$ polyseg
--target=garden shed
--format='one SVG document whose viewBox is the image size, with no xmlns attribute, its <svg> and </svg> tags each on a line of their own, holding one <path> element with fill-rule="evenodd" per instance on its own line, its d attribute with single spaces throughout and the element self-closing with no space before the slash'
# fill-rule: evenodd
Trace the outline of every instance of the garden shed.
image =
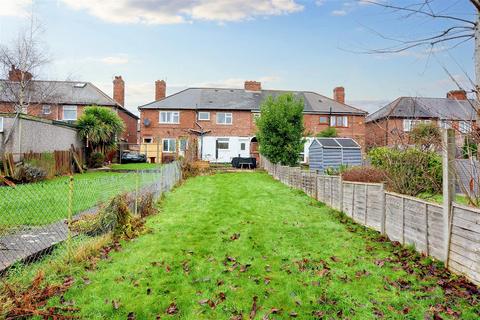
<svg viewBox="0 0 480 320">
<path fill-rule="evenodd" d="M 325 169 L 330 168 L 338 169 L 341 165 L 352 166 L 357 166 L 362 164 L 362 154 L 360 145 L 354 140 L 350 138 L 316 138 L 309 147 L 309 160 L 310 170 L 319 173 L 324 173 Z"/>
</svg>

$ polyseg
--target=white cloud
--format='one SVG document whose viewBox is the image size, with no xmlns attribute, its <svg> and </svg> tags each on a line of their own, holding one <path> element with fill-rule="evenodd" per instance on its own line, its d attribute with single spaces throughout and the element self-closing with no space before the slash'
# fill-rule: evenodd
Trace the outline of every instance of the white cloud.
<svg viewBox="0 0 480 320">
<path fill-rule="evenodd" d="M 345 10 L 334 10 L 330 13 L 334 16 L 343 16 L 347 15 L 347 11 Z"/>
<path fill-rule="evenodd" d="M 283 15 L 303 10 L 303 5 L 298 4 L 295 0 L 181 0 L 166 0 L 162 1 L 150 0 L 105 0 L 101 1 L 95 0 L 61 0 L 70 7 L 76 10 L 85 10 L 90 14 L 108 22 L 117 23 L 171 24 L 190 22 L 194 20 L 201 20 L 222 22 L 227 22 L 248 20 L 260 16 Z"/>
<path fill-rule="evenodd" d="M 12 16 L 25 17 L 29 15 L 29 8 L 32 4 L 32 0 L 0 0 L 0 16 Z"/>
<path fill-rule="evenodd" d="M 326 0 L 316 0 L 315 3 L 317 6 L 321 6 L 325 4 Z"/>
<path fill-rule="evenodd" d="M 100 61 L 106 64 L 110 65 L 127 64 L 129 61 L 128 56 L 123 54 L 116 56 L 108 56 L 100 59 Z"/>
</svg>

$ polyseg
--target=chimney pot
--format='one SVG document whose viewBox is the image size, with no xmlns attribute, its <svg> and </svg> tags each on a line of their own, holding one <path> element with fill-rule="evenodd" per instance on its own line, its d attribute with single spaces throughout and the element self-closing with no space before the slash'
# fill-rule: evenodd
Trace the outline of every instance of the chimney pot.
<svg viewBox="0 0 480 320">
<path fill-rule="evenodd" d="M 255 81 L 245 81 L 244 85 L 244 89 L 247 91 L 260 91 L 262 90 L 261 86 L 261 82 Z"/>
<path fill-rule="evenodd" d="M 125 85 L 124 81 L 121 76 L 115 76 L 113 82 L 113 99 L 122 106 L 124 106 L 125 100 Z"/>
<path fill-rule="evenodd" d="M 453 100 L 467 100 L 467 95 L 465 90 L 452 90 L 447 93 L 447 98 Z"/>
<path fill-rule="evenodd" d="M 340 103 L 345 104 L 345 91 L 344 87 L 335 87 L 333 91 L 333 96 L 334 100 Z"/>
<path fill-rule="evenodd" d="M 33 77 L 32 74 L 26 71 L 23 71 L 15 67 L 17 66 L 13 65 L 12 65 L 10 70 L 9 71 L 8 79 L 11 81 L 17 82 L 24 81 L 28 81 L 32 80 Z"/>
<path fill-rule="evenodd" d="M 163 80 L 159 80 L 155 81 L 155 99 L 156 101 L 164 99 L 166 96 L 166 82 Z"/>
</svg>

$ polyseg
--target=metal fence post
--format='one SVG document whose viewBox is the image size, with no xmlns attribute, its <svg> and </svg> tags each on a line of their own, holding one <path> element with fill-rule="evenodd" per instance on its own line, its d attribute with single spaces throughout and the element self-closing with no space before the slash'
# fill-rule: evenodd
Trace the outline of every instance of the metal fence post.
<svg viewBox="0 0 480 320">
<path fill-rule="evenodd" d="M 73 211 L 73 205 L 74 183 L 74 179 L 73 175 L 70 175 L 68 187 L 67 210 L 67 246 L 68 262 L 69 264 L 72 260 L 72 236 L 71 227 Z"/>
<path fill-rule="evenodd" d="M 139 180 L 139 171 L 137 168 L 135 175 L 135 201 L 134 214 L 137 215 L 138 213 L 138 204 Z"/>
<path fill-rule="evenodd" d="M 455 133 L 453 129 L 447 129 L 442 132 L 442 144 L 443 156 L 442 160 L 443 178 L 443 227 L 444 253 L 444 258 L 445 266 L 448 267 L 449 260 L 450 242 L 452 215 L 451 213 L 452 209 L 452 202 L 455 198 L 455 177 L 454 172 L 455 150 Z"/>
</svg>

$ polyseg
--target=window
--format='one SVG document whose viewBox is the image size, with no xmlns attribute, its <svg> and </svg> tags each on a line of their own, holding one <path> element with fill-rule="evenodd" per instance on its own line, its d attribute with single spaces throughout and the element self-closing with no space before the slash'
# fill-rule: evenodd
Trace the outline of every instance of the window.
<svg viewBox="0 0 480 320">
<path fill-rule="evenodd" d="M 179 111 L 160 111 L 160 123 L 165 123 L 178 124 L 180 115 L 179 116 Z"/>
<path fill-rule="evenodd" d="M 440 128 L 444 129 L 448 129 L 451 128 L 451 122 L 447 120 L 441 120 L 440 123 Z"/>
<path fill-rule="evenodd" d="M 232 113 L 226 113 L 221 112 L 217 113 L 217 124 L 224 124 L 228 125 L 232 124 Z"/>
<path fill-rule="evenodd" d="M 49 105 L 43 105 L 42 108 L 42 114 L 46 115 L 51 114 L 51 106 Z"/>
<path fill-rule="evenodd" d="M 217 139 L 217 148 L 223 150 L 228 150 L 229 148 L 229 139 L 227 138 L 221 138 Z"/>
<path fill-rule="evenodd" d="M 346 116 L 331 116 L 330 119 L 330 125 L 334 127 L 348 127 L 348 117 Z"/>
<path fill-rule="evenodd" d="M 151 137 L 147 137 L 143 138 L 143 143 L 150 144 L 148 143 L 153 143 L 153 138 Z"/>
<path fill-rule="evenodd" d="M 77 106 L 70 106 L 66 105 L 64 106 L 63 107 L 63 120 L 70 121 L 77 120 Z"/>
<path fill-rule="evenodd" d="M 198 115 L 198 120 L 201 121 L 206 121 L 210 120 L 210 112 L 199 112 Z"/>
<path fill-rule="evenodd" d="M 241 142 L 240 145 L 240 147 L 241 151 L 245 151 L 246 149 L 246 143 L 245 142 Z"/>
<path fill-rule="evenodd" d="M 262 113 L 253 113 L 254 118 L 255 120 L 259 118 L 260 118 L 261 114 Z"/>
<path fill-rule="evenodd" d="M 469 133 L 471 131 L 472 127 L 471 122 L 467 121 L 459 121 L 459 129 L 461 133 Z"/>
<path fill-rule="evenodd" d="M 172 138 L 166 138 L 168 139 L 163 139 L 163 152 L 170 153 L 176 152 L 176 140 Z"/>
<path fill-rule="evenodd" d="M 404 119 L 403 122 L 404 132 L 410 132 L 413 128 L 419 124 L 423 123 L 426 124 L 431 123 L 431 120 L 424 120 Z"/>
<path fill-rule="evenodd" d="M 0 117 L 0 132 L 1 134 L 4 130 L 4 118 L 2 117 Z"/>
<path fill-rule="evenodd" d="M 181 140 L 180 138 L 179 150 L 182 151 L 186 151 L 187 149 L 187 139 L 183 138 Z"/>
<path fill-rule="evenodd" d="M 320 116 L 319 123 L 322 124 L 328 124 L 328 117 L 326 116 Z"/>
</svg>

